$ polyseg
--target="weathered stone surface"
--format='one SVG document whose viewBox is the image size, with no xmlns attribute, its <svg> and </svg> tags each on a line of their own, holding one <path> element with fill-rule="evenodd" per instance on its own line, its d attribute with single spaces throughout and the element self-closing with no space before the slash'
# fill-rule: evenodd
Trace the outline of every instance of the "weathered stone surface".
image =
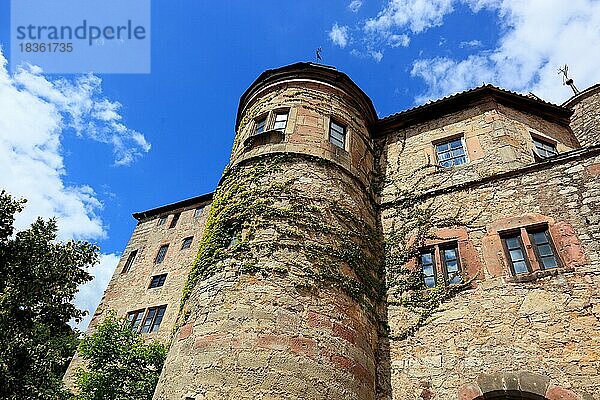
<svg viewBox="0 0 600 400">
<path fill-rule="evenodd" d="M 172 330 L 178 314 L 182 290 L 198 248 L 204 227 L 210 208 L 210 200 L 204 200 L 197 203 L 180 206 L 176 204 L 164 211 L 153 213 L 139 221 L 127 245 L 104 294 L 101 303 L 95 312 L 87 332 L 91 332 L 109 311 L 114 311 L 120 317 L 126 316 L 128 312 L 166 305 L 166 310 L 159 328 L 157 332 L 145 334 L 149 339 L 157 339 L 167 345 L 170 341 Z M 76 355 L 64 377 L 68 385 L 73 385 L 73 373 L 78 366 L 82 365 L 80 360 Z M 152 276 L 166 273 L 167 275 L 163 286 L 156 288 L 149 288 Z M 166 244 L 170 245 L 162 263 L 154 263 L 159 247 Z M 124 273 L 124 267 L 129 255 L 133 250 L 138 252 L 130 269 Z M 192 237 L 190 248 L 182 249 L 183 239 Z M 174 227 L 170 227 L 175 214 L 180 215 Z M 162 225 L 158 224 L 160 217 L 167 218 Z M 184 329 L 181 333 L 184 337 L 187 333 Z"/>
<path fill-rule="evenodd" d="M 588 146 L 599 144 L 600 87 L 594 87 L 565 104 L 575 111 L 568 127 L 569 110 L 504 93 L 499 97 L 484 93 L 476 101 L 460 95 L 445 101 L 445 113 L 416 117 L 410 112 L 378 121 L 359 91 L 350 92 L 343 77 L 331 82 L 321 77 L 332 72 L 325 67 L 301 67 L 292 77 L 253 87 L 240 110 L 237 134 L 231 157 L 231 165 L 250 169 L 258 160 L 281 154 L 289 155 L 281 169 L 254 183 L 258 188 L 292 181 L 292 187 L 333 229 L 318 232 L 277 219 L 255 231 L 248 244 L 281 245 L 261 252 L 254 267 L 283 273 L 244 272 L 234 259 L 225 260 L 216 273 L 198 282 L 186 300 L 154 400 L 275 399 L 479 400 L 495 392 L 518 398 L 536 394 L 551 400 L 600 400 L 600 150 Z M 427 247 L 455 243 L 464 278 L 473 280 L 470 287 L 444 303 L 424 326 L 407 337 L 398 334 L 418 322 L 418 314 L 399 304 L 392 290 L 366 306 L 335 285 L 305 285 L 323 266 L 308 257 L 300 243 L 336 245 L 332 231 L 354 233 L 366 226 L 387 237 L 406 222 L 394 208 L 399 189 L 417 190 L 425 187 L 439 217 L 459 216 L 466 223 L 434 230 Z M 195 223 L 190 208 L 183 210 L 178 228 L 157 227 L 155 217 L 139 222 L 96 315 L 96 322 L 109 307 L 123 315 L 128 311 L 168 303 L 167 314 L 156 337 L 168 341 L 176 318 L 183 284 L 196 250 L 208 208 Z M 435 143 L 462 136 L 469 162 L 453 169 L 436 168 Z M 533 227 L 548 229 L 560 266 L 555 269 L 544 269 L 529 235 Z M 520 233 L 530 272 L 514 276 L 501 238 L 508 233 Z M 192 233 L 195 241 L 189 252 L 171 253 L 161 268 L 152 264 L 159 244 L 174 243 Z M 254 138 L 256 118 L 267 116 L 267 129 L 272 128 L 275 111 L 288 111 L 286 129 Z M 560 155 L 544 161 L 534 156 L 533 137 L 555 143 Z M 329 126 L 332 119 L 347 126 L 347 139 L 342 149 L 329 142 Z M 123 276 L 118 272 L 132 249 L 140 249 L 140 264 Z M 165 289 L 147 290 L 149 276 L 163 270 L 169 273 Z M 351 264 L 330 266 L 352 282 L 365 283 Z M 357 223 L 329 211 L 338 206 L 363 222 Z M 278 206 L 290 206 L 294 201 L 287 193 L 272 199 Z M 304 80 L 302 68 L 315 69 L 316 75 Z M 363 236 L 352 246 L 361 250 L 367 241 Z M 376 264 L 385 260 L 383 251 L 373 255 Z M 434 256 L 438 271 L 443 263 L 439 251 Z M 419 269 L 416 259 L 405 267 Z M 372 278 L 385 279 L 374 270 Z"/>
<path fill-rule="evenodd" d="M 587 89 L 578 95 L 575 96 L 565 103 L 565 106 L 574 111 L 571 121 L 571 126 L 575 135 L 579 140 L 582 146 L 587 146 L 600 144 L 600 115 L 598 111 L 600 108 L 600 85 L 597 84 Z"/>
<path fill-rule="evenodd" d="M 336 232 L 377 231 L 377 216 L 372 194 L 369 190 L 373 176 L 373 154 L 366 120 L 351 97 L 337 88 L 315 82 L 289 82 L 264 89 L 259 100 L 245 108 L 245 116 L 269 115 L 274 109 L 287 109 L 289 117 L 283 142 L 244 146 L 254 129 L 252 117 L 242 124 L 232 155 L 232 164 L 251 174 L 265 154 L 276 154 L 283 151 L 308 153 L 311 157 L 292 156 L 280 162 L 265 177 L 250 182 L 253 187 L 286 187 L 272 196 L 281 216 L 288 209 L 298 210 L 298 220 L 274 220 L 263 226 L 259 214 L 245 223 L 256 227 L 247 239 L 248 255 L 264 242 L 272 246 L 254 259 L 258 268 L 265 266 L 267 271 L 286 271 L 282 273 L 245 273 L 235 256 L 223 263 L 221 271 L 197 283 L 186 302 L 184 323 L 194 324 L 191 332 L 181 327 L 178 341 L 173 341 L 154 399 L 177 399 L 183 392 L 202 391 L 207 400 L 257 398 L 298 399 L 374 399 L 376 394 L 376 357 L 378 330 L 375 314 L 334 283 L 312 282 L 309 275 L 338 273 L 341 278 L 366 284 L 354 265 L 329 266 L 320 264 L 303 245 L 326 246 L 346 252 L 369 248 L 366 241 L 378 241 L 377 237 L 359 236 L 351 247 L 342 248 Z M 347 124 L 347 149 L 340 149 L 329 142 L 328 131 L 330 118 Z M 327 221 L 308 222 L 299 213 L 313 214 L 312 209 L 324 210 L 323 216 Z M 371 279 L 378 279 L 376 265 L 369 265 Z M 234 181 L 231 188 L 223 187 L 224 192 L 244 183 Z M 335 206 L 344 213 L 326 211 Z"/>
<path fill-rule="evenodd" d="M 485 278 L 474 290 L 458 295 L 427 325 L 418 332 L 413 340 L 390 343 L 392 366 L 403 360 L 413 360 L 400 368 L 392 368 L 392 398 L 403 399 L 405 395 L 402 388 L 409 380 L 415 388 L 424 375 L 432 376 L 433 389 L 439 398 L 452 400 L 462 385 L 473 382 L 480 373 L 513 372 L 523 371 L 545 375 L 555 384 L 600 396 L 600 381 L 596 379 L 600 366 L 600 323 L 594 311 L 600 285 L 600 226 L 589 223 L 587 215 L 600 213 L 600 203 L 588 203 L 589 213 L 582 213 L 583 200 L 600 189 L 600 181 L 583 170 L 566 174 L 574 165 L 592 165 L 598 163 L 600 157 L 594 156 L 583 160 L 577 159 L 542 170 L 443 194 L 437 198 L 445 212 L 452 214 L 459 205 L 470 205 L 463 210 L 470 215 L 481 214 L 468 231 L 469 240 L 478 251 L 483 267 L 481 272 Z M 530 282 L 513 282 L 497 231 L 538 223 L 547 223 L 565 269 L 547 275 L 532 274 Z M 394 333 L 411 321 L 406 316 L 396 317 L 396 308 L 390 307 L 387 314 Z M 443 361 L 439 367 L 430 363 L 427 368 L 414 368 L 420 361 L 439 355 Z M 560 188 L 571 183 L 580 188 L 577 196 L 559 194 Z M 510 201 L 494 201 L 508 190 L 514 190 Z M 382 216 L 385 228 L 387 216 L 384 210 Z M 480 231 L 487 232 L 482 238 Z"/>
</svg>

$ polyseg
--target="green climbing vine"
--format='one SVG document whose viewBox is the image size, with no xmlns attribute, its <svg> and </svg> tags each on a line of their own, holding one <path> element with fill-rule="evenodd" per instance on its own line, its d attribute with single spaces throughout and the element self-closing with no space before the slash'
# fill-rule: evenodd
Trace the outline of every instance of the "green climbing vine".
<svg viewBox="0 0 600 400">
<path fill-rule="evenodd" d="M 389 174 L 377 176 L 372 187 L 365 190 L 394 199 L 380 209 L 363 209 L 342 200 L 348 193 L 333 195 L 328 192 L 313 192 L 301 183 L 301 179 L 314 178 L 317 187 L 327 180 L 337 179 L 335 186 L 345 185 L 340 175 L 335 178 L 326 171 L 340 167 L 326 160 L 308 155 L 290 154 L 268 154 L 226 168 L 212 202 L 211 209 L 197 255 L 185 286 L 181 302 L 181 311 L 197 282 L 207 279 L 231 266 L 239 274 L 284 276 L 299 288 L 336 287 L 360 304 L 372 320 L 379 323 L 383 334 L 394 340 L 405 339 L 427 324 L 442 304 L 470 286 L 471 280 L 458 285 L 444 285 L 441 278 L 436 288 L 426 289 L 421 270 L 406 268 L 407 264 L 418 256 L 419 250 L 428 239 L 437 239 L 433 233 L 437 228 L 465 225 L 459 211 L 450 216 L 426 193 L 434 186 L 402 185 Z M 385 300 L 391 306 L 402 306 L 416 316 L 401 333 L 392 333 L 376 307 Z M 425 176 L 434 173 L 430 164 L 413 172 L 415 182 L 426 182 Z M 382 227 L 377 222 L 378 218 L 392 225 Z M 300 257 L 276 256 L 287 252 Z"/>
<path fill-rule="evenodd" d="M 407 175 L 405 171 L 400 170 L 402 164 L 400 158 L 403 152 L 405 138 L 403 138 L 397 161 L 389 164 L 397 166 L 395 170 L 384 174 L 380 173 L 375 181 L 376 192 L 383 198 L 390 199 L 380 210 L 382 217 L 389 225 L 384 228 L 385 244 L 384 268 L 386 277 L 387 305 L 404 307 L 414 316 L 405 321 L 405 325 L 399 333 L 392 333 L 386 322 L 381 324 L 387 337 L 392 340 L 403 340 L 413 335 L 421 328 L 431 321 L 435 313 L 439 311 L 442 304 L 470 287 L 475 276 L 468 279 L 464 276 L 461 284 L 448 285 L 442 277 L 438 277 L 435 288 L 426 288 L 421 268 L 408 268 L 407 266 L 415 263 L 427 241 L 441 239 L 434 234 L 437 229 L 448 227 L 465 226 L 471 224 L 476 217 L 467 220 L 462 217 L 462 210 L 459 206 L 452 215 L 434 198 L 428 195 L 428 191 L 440 187 L 440 175 L 445 174 L 429 162 Z M 408 176 L 412 178 L 410 182 L 406 182 L 393 176 Z M 380 155 L 383 149 L 381 142 L 376 150 Z"/>
<path fill-rule="evenodd" d="M 330 195 L 324 186 L 319 188 L 324 179 L 339 179 L 327 175 L 327 170 L 338 167 L 328 161 L 306 155 L 270 154 L 251 161 L 226 168 L 219 187 L 214 195 L 211 209 L 193 266 L 184 289 L 181 305 L 182 309 L 192 290 L 198 282 L 224 270 L 226 266 L 234 265 L 239 274 L 286 275 L 297 287 L 312 288 L 327 286 L 337 287 L 364 307 L 368 315 L 376 319 L 375 306 L 385 293 L 381 280 L 383 243 L 375 225 L 376 217 L 375 210 L 361 210 L 340 198 Z M 314 177 L 316 192 L 311 194 L 299 180 Z M 277 252 L 291 251 L 302 256 L 297 258 L 276 257 Z M 300 163 L 306 164 L 297 168 L 298 173 L 290 173 Z"/>
</svg>

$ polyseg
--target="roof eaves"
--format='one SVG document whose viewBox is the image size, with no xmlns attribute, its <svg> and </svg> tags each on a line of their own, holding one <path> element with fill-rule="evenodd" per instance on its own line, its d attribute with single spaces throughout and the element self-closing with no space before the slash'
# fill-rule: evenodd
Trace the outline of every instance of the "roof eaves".
<svg viewBox="0 0 600 400">
<path fill-rule="evenodd" d="M 196 204 L 206 203 L 212 200 L 214 192 L 213 192 L 186 199 L 173 203 L 161 206 L 151 209 L 144 211 L 133 213 L 132 215 L 135 219 L 139 221 L 147 218 L 165 213 L 178 209 L 192 206 Z"/>
<path fill-rule="evenodd" d="M 453 94 L 383 118 L 378 120 L 378 125 L 384 129 L 397 124 L 403 126 L 409 126 L 422 120 L 437 118 L 441 113 L 436 114 L 434 111 L 439 111 L 452 112 L 466 107 L 481 99 L 486 95 L 490 95 L 507 103 L 519 103 L 532 109 L 536 108 L 541 111 L 545 110 L 548 116 L 554 115 L 564 123 L 568 123 L 568 118 L 572 112 L 566 108 L 558 105 L 535 98 L 494 86 L 490 84 L 486 84 L 478 87 Z"/>
</svg>

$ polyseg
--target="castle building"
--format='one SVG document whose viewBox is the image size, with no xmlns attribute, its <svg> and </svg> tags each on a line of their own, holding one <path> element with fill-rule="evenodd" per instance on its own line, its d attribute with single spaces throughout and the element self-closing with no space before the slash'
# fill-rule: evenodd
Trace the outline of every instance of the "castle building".
<svg viewBox="0 0 600 400">
<path fill-rule="evenodd" d="M 486 85 L 379 119 L 370 99 L 348 76 L 329 66 L 299 63 L 264 72 L 241 97 L 231 158 L 215 192 L 133 215 L 139 221 L 90 326 L 91 330 L 110 309 L 129 319 L 132 328 L 170 345 L 154 400 L 272 399 L 385 400 L 430 399 L 455 400 L 495 399 L 600 400 L 600 85 L 593 86 L 560 105 Z M 75 357 L 66 379 L 80 361 Z"/>
</svg>

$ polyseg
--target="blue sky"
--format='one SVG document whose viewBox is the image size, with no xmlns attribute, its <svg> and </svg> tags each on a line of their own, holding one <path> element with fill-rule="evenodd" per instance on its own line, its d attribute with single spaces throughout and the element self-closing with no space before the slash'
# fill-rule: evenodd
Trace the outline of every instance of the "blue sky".
<svg viewBox="0 0 600 400">
<path fill-rule="evenodd" d="M 101 265 L 93 270 L 98 280 L 84 288 L 77 303 L 90 309 L 94 308 L 135 225 L 131 213 L 213 191 L 228 160 L 233 139 L 236 110 L 240 95 L 263 70 L 299 61 L 314 61 L 315 48 L 322 47 L 323 62 L 348 74 L 370 96 L 380 117 L 486 82 L 522 92 L 530 91 L 559 104 L 571 94 L 562 84 L 556 68 L 567 62 L 580 89 L 600 81 L 600 0 L 571 0 L 567 9 L 563 0 L 442 0 L 238 1 L 209 2 L 196 0 L 152 1 L 152 72 L 148 74 L 106 74 L 90 76 L 46 75 L 33 68 L 11 75 L 6 65 L 0 66 L 0 146 L 1 187 L 30 199 L 28 210 L 18 222 L 24 227 L 35 215 L 58 216 L 62 238 L 83 238 L 99 243 L 103 254 Z M 0 43 L 3 57 L 10 63 L 9 38 L 9 1 L 0 0 Z M 82 98 L 105 112 L 103 117 L 85 110 Z M 80 126 L 96 126 L 97 134 L 91 134 Z"/>
</svg>

